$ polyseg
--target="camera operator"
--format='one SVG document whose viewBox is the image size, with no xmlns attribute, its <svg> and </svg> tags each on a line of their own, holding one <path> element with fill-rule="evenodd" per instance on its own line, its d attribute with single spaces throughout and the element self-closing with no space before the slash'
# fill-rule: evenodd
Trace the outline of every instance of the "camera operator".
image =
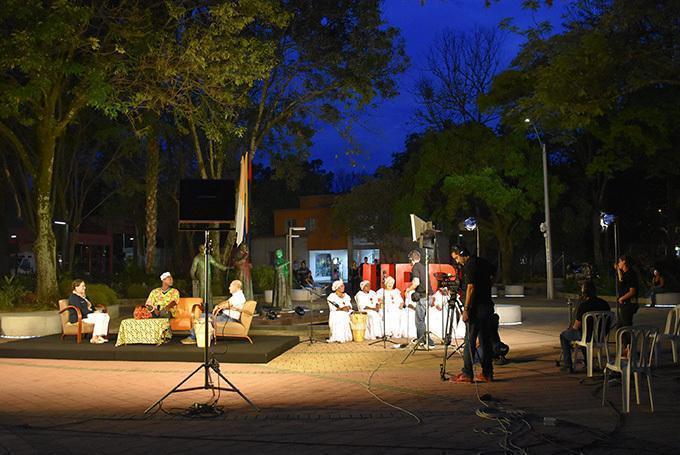
<svg viewBox="0 0 680 455">
<path fill-rule="evenodd" d="M 580 300 L 572 326 L 560 334 L 560 340 L 563 356 L 563 364 L 560 369 L 563 372 L 573 373 L 571 342 L 580 340 L 582 337 L 582 319 L 584 314 L 591 311 L 610 311 L 610 307 L 608 303 L 597 296 L 595 284 L 590 280 L 582 282 Z M 592 327 L 589 327 L 589 332 L 586 338 L 590 338 L 592 331 Z"/>
<path fill-rule="evenodd" d="M 406 290 L 406 294 L 412 291 L 411 299 L 416 305 L 415 315 L 416 317 L 416 331 L 418 343 L 425 343 L 421 339 L 425 333 L 426 329 L 426 322 L 425 322 L 427 311 L 426 307 L 427 303 L 425 296 L 425 288 L 426 272 L 425 267 L 421 262 L 421 253 L 417 250 L 413 250 L 407 255 L 412 266 L 411 275 L 411 284 Z M 435 345 L 428 335 L 426 342 L 431 348 Z M 431 286 L 430 287 L 429 294 L 431 294 Z"/>
<path fill-rule="evenodd" d="M 491 290 L 493 278 L 496 272 L 496 267 L 485 259 L 475 256 L 471 256 L 466 247 L 460 246 L 453 249 L 451 256 L 457 263 L 463 266 L 463 272 L 465 287 L 465 297 L 464 310 L 462 320 L 467 323 L 466 332 L 466 348 L 464 352 L 464 365 L 461 373 L 451 379 L 454 382 L 460 383 L 483 382 L 491 382 L 493 378 L 493 365 L 492 360 L 493 354 L 492 341 L 494 306 L 491 296 Z M 482 372 L 473 379 L 473 360 L 477 351 L 477 340 L 478 336 L 480 341 Z"/>
</svg>

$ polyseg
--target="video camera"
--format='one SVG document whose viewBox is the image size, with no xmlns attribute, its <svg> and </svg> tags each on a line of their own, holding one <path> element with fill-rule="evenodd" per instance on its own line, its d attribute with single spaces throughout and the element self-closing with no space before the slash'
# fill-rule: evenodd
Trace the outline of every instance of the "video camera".
<svg viewBox="0 0 680 455">
<path fill-rule="evenodd" d="M 439 272 L 434 274 L 438 284 L 438 288 L 444 288 L 448 289 L 450 293 L 456 292 L 460 287 L 460 280 L 455 277 L 454 275 L 443 272 Z"/>
</svg>

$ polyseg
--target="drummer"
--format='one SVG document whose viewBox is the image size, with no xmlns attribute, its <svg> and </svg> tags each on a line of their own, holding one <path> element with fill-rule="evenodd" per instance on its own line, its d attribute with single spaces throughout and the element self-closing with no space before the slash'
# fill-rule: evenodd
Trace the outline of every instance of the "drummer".
<svg viewBox="0 0 680 455">
<path fill-rule="evenodd" d="M 343 343 L 353 340 L 350 324 L 350 314 L 352 309 L 350 296 L 345 293 L 345 287 L 342 280 L 338 280 L 332 283 L 332 293 L 327 297 L 327 301 L 329 308 L 329 322 L 330 336 L 328 340 L 329 343 L 336 342 Z"/>
<path fill-rule="evenodd" d="M 376 292 L 370 289 L 370 281 L 365 280 L 360 283 L 360 290 L 355 296 L 355 300 L 359 311 L 367 313 L 367 319 L 365 335 L 365 339 L 370 340 L 381 338 L 383 335 L 383 323 L 382 316 L 380 312 L 380 306 Z"/>
</svg>

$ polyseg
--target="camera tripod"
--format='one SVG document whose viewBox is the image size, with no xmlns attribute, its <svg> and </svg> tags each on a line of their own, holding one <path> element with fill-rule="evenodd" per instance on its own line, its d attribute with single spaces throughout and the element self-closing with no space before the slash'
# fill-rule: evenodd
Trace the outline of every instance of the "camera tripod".
<svg viewBox="0 0 680 455">
<path fill-rule="evenodd" d="M 446 372 L 447 362 L 456 352 L 462 356 L 466 345 L 465 339 L 459 343 L 455 331 L 455 324 L 461 319 L 463 312 L 463 304 L 460 299 L 458 289 L 455 289 L 452 296 L 447 303 L 447 310 L 445 320 L 444 349 L 443 356 L 443 360 L 440 366 L 440 376 L 442 381 L 446 381 Z M 455 348 L 449 354 L 449 347 L 452 343 L 452 333 L 455 344 Z"/>
</svg>

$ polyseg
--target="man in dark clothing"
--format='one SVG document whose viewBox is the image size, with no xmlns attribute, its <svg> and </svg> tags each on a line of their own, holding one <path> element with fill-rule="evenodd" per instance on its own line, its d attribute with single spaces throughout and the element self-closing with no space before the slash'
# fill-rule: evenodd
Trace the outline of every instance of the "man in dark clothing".
<svg viewBox="0 0 680 455">
<path fill-rule="evenodd" d="M 585 281 L 581 287 L 581 300 L 577 308 L 575 318 L 572 326 L 560 334 L 560 341 L 563 357 L 563 364 L 560 369 L 564 372 L 573 373 L 573 368 L 571 343 L 582 339 L 582 320 L 585 313 L 593 311 L 610 311 L 610 306 L 604 299 L 597 297 L 596 288 L 592 281 Z M 592 327 L 588 327 L 587 339 L 590 339 L 592 332 Z"/>
<path fill-rule="evenodd" d="M 618 288 L 617 302 L 619 306 L 620 314 L 620 320 L 618 326 L 623 327 L 633 325 L 633 315 L 638 311 L 637 297 L 639 286 L 637 276 L 631 268 L 629 262 L 629 258 L 623 255 L 618 258 L 617 264 L 615 266 L 617 272 Z"/>
<path fill-rule="evenodd" d="M 423 263 L 422 265 L 420 251 L 413 250 L 409 253 L 408 258 L 412 265 L 411 278 L 411 284 L 406 290 L 406 294 L 412 291 L 411 298 L 416 305 L 415 314 L 415 319 L 417 339 L 424 344 L 425 341 L 421 340 L 426 330 L 427 298 L 425 285 L 427 272 Z M 434 342 L 428 337 L 427 343 L 430 347 L 434 347 Z M 428 282 L 429 291 L 428 295 L 432 295 L 432 290 L 431 283 Z"/>
<path fill-rule="evenodd" d="M 494 304 L 491 297 L 491 291 L 493 278 L 496 272 L 496 267 L 485 259 L 471 255 L 465 247 L 456 247 L 452 252 L 452 258 L 459 264 L 463 265 L 463 275 L 465 286 L 465 301 L 462 319 L 467 323 L 465 340 L 466 346 L 464 353 L 464 365 L 461 373 L 452 379 L 455 382 L 469 383 L 475 380 L 479 382 L 489 382 L 493 380 L 492 343 Z M 480 338 L 482 373 L 473 379 L 473 362 L 477 349 L 477 338 Z"/>
</svg>

